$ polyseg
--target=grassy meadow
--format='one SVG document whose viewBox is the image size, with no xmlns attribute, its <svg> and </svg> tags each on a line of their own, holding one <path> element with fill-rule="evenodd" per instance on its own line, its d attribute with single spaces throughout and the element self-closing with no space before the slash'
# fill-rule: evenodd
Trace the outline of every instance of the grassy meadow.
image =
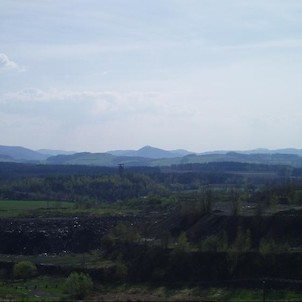
<svg viewBox="0 0 302 302">
<path fill-rule="evenodd" d="M 154 287 L 141 285 L 137 286 L 133 285 L 105 286 L 99 283 L 95 283 L 93 291 L 83 301 L 170 301 L 206 301 L 229 302 L 258 302 L 262 301 L 271 302 L 288 302 L 301 301 L 302 297 L 302 293 L 293 291 L 273 290 L 266 291 L 264 297 L 262 289 L 241 289 L 219 288 L 209 288 L 197 287 L 189 288 L 185 287 L 181 288 Z M 58 277 L 39 276 L 31 279 L 11 282 L 0 282 L 0 297 L 6 301 L 43 301 L 47 302 L 64 301 L 79 301 L 70 299 L 66 294 L 64 283 L 66 278 Z"/>
<path fill-rule="evenodd" d="M 52 212 L 54 213 L 58 211 L 63 212 L 67 212 L 71 211 L 74 207 L 73 203 L 68 202 L 46 201 L 34 201 L 12 200 L 0 200 L 0 217 L 14 217 L 31 216 L 35 214 L 51 213 Z"/>
<path fill-rule="evenodd" d="M 113 205 L 107 204 L 100 204 L 96 207 L 90 208 L 81 207 L 77 207 L 77 204 L 72 202 L 52 201 L 47 201 L 43 200 L 39 201 L 15 200 L 0 200 L 0 218 L 15 218 L 30 217 L 34 218 L 45 217 L 62 217 L 88 215 L 95 215 L 128 214 L 132 214 L 137 212 L 139 210 L 130 207 L 126 205 L 114 204 Z"/>
</svg>

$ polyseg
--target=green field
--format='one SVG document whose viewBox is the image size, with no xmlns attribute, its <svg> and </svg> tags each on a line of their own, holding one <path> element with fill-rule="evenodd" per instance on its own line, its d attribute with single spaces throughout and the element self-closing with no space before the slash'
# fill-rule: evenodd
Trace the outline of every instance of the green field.
<svg viewBox="0 0 302 302">
<path fill-rule="evenodd" d="M 0 200 L 0 218 L 6 218 L 29 217 L 59 217 L 70 216 L 93 215 L 108 215 L 131 214 L 135 213 L 139 210 L 131 208 L 127 205 L 115 204 L 100 204 L 96 207 L 90 208 L 80 208 L 76 207 L 77 204 L 72 202 L 50 201 L 35 201 L 13 200 Z"/>
<path fill-rule="evenodd" d="M 29 261 L 37 265 L 41 264 L 46 265 L 52 265 L 64 267 L 71 267 L 74 269 L 106 269 L 110 268 L 114 266 L 114 261 L 103 259 L 99 251 L 95 250 L 88 253 L 74 254 L 76 253 L 57 254 L 59 255 L 51 254 L 29 255 L 14 255 L 0 254 L 0 262 L 12 262 Z"/>
<path fill-rule="evenodd" d="M 302 293 L 293 291 L 275 290 L 266 291 L 265 298 L 261 289 L 239 289 L 215 288 L 189 287 L 174 289 L 163 287 L 154 287 L 146 285 L 130 286 L 125 284 L 123 285 L 108 286 L 95 282 L 93 291 L 86 297 L 85 301 L 170 301 L 200 301 L 233 302 L 257 302 L 266 301 L 275 302 L 279 301 L 288 302 L 301 301 L 302 297 Z M 61 277 L 57 277 L 39 276 L 32 279 L 6 282 L 0 281 L 0 298 L 4 301 L 43 301 L 47 302 L 54 301 L 79 301 L 70 299 L 65 292 L 64 283 L 67 278 Z"/>
<path fill-rule="evenodd" d="M 12 200 L 1 200 L 0 203 L 0 211 L 22 210 L 33 210 L 40 209 L 69 208 L 73 207 L 73 204 L 69 202 L 65 202 L 47 201 L 32 201 Z"/>
<path fill-rule="evenodd" d="M 59 301 L 62 297 L 66 296 L 64 293 L 64 284 L 65 278 L 57 277 L 40 276 L 35 278 L 27 280 L 11 281 L 0 282 L 0 298 L 4 300 L 1 301 Z"/>
<path fill-rule="evenodd" d="M 28 216 L 40 213 L 40 214 L 59 211 L 69 211 L 74 208 L 74 204 L 70 202 L 43 201 L 30 201 L 8 200 L 0 200 L 0 217 L 9 217 Z"/>
</svg>

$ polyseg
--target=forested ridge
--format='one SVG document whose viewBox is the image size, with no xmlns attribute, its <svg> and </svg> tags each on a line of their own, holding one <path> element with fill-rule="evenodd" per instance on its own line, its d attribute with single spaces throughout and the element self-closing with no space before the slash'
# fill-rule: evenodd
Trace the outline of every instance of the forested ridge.
<svg viewBox="0 0 302 302">
<path fill-rule="evenodd" d="M 0 163 L 0 198 L 4 199 L 25 200 L 51 200 L 76 202 L 105 203 L 124 202 L 132 199 L 145 197 L 172 198 L 176 194 L 184 194 L 188 197 L 190 193 L 199 194 L 210 189 L 215 197 L 215 201 L 230 200 L 226 192 L 236 189 L 237 194 L 244 200 L 266 204 L 273 198 L 278 199 L 285 203 L 299 203 L 301 193 L 302 169 L 279 165 L 270 165 L 226 162 L 225 163 L 191 164 L 160 168 L 138 167 L 118 167 L 114 168 L 83 166 L 53 166 L 29 164 Z"/>
</svg>

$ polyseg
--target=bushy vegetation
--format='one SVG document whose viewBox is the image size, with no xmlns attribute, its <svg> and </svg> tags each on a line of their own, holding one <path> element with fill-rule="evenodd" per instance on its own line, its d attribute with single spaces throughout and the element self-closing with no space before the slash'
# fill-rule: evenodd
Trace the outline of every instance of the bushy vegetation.
<svg viewBox="0 0 302 302">
<path fill-rule="evenodd" d="M 110 203 L 146 195 L 163 194 L 166 192 L 164 186 L 154 181 L 146 175 L 136 174 L 130 174 L 125 176 L 115 175 L 89 176 L 43 177 L 30 177 L 22 179 L 0 182 L 0 199 L 42 200 L 72 201 L 78 203 L 80 207 L 82 203 L 92 206 L 96 203 L 105 202 Z"/>
<path fill-rule="evenodd" d="M 88 274 L 82 273 L 72 272 L 68 277 L 65 282 L 65 287 L 66 291 L 71 298 L 78 299 L 84 299 L 93 288 L 93 282 L 91 278 Z"/>
<path fill-rule="evenodd" d="M 14 278 L 19 279 L 27 279 L 32 277 L 36 275 L 37 273 L 37 269 L 36 265 L 29 261 L 22 261 L 17 263 L 16 263 L 13 268 L 13 274 Z"/>
</svg>

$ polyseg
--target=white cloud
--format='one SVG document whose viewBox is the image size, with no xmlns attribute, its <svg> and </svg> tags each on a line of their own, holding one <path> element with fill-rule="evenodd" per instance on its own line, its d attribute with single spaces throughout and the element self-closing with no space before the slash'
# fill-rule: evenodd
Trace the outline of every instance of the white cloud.
<svg viewBox="0 0 302 302">
<path fill-rule="evenodd" d="M 0 69 L 11 70 L 24 71 L 24 68 L 20 67 L 18 64 L 13 61 L 9 59 L 7 55 L 3 53 L 0 53 Z"/>
<path fill-rule="evenodd" d="M 0 110 L 10 109 L 18 112 L 22 109 L 24 114 L 28 113 L 29 115 L 39 114 L 43 111 L 45 115 L 49 115 L 53 112 L 65 112 L 67 115 L 71 109 L 74 115 L 87 114 L 96 120 L 100 118 L 127 119 L 134 116 L 144 116 L 148 115 L 159 116 L 185 116 L 194 112 L 189 104 L 183 102 L 182 96 L 176 93 L 142 92 L 138 91 L 128 92 L 104 91 L 96 91 L 48 90 L 44 90 L 33 88 L 27 88 L 19 91 L 11 92 L 0 94 Z"/>
<path fill-rule="evenodd" d="M 46 99 L 47 97 L 44 91 L 34 88 L 27 88 L 17 91 L 4 93 L 1 95 L 1 99 L 0 103 L 15 102 L 34 101 L 41 101 Z"/>
</svg>

